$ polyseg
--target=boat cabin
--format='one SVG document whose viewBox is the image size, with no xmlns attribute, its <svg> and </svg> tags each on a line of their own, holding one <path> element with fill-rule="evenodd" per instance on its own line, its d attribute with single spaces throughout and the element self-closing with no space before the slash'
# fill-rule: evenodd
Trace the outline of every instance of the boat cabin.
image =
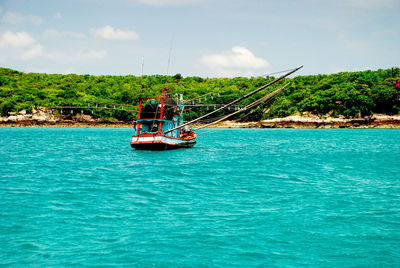
<svg viewBox="0 0 400 268">
<path fill-rule="evenodd" d="M 163 91 L 162 96 L 152 97 L 144 97 L 140 98 L 139 107 L 139 112 L 138 117 L 136 121 L 136 135 L 158 135 L 162 134 L 166 131 L 182 124 L 183 120 L 182 115 L 182 109 L 177 105 L 176 101 Z M 176 138 L 180 138 L 180 129 L 175 130 L 170 132 L 164 135 Z"/>
</svg>

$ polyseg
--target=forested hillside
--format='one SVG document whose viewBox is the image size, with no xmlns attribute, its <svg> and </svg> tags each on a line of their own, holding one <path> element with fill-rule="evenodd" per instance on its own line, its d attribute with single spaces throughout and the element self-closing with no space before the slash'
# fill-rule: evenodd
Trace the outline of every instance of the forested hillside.
<svg viewBox="0 0 400 268">
<path fill-rule="evenodd" d="M 208 97 L 197 101 L 203 103 L 225 103 L 240 96 L 272 80 L 274 77 L 264 78 L 219 78 L 183 77 L 179 74 L 172 76 L 165 76 L 157 75 L 138 77 L 130 75 L 124 76 L 109 76 L 45 74 L 37 73 L 25 73 L 0 67 L 0 111 L 2 115 L 7 115 L 9 111 L 30 110 L 35 106 L 76 105 L 85 105 L 89 102 L 131 104 L 136 105 L 140 96 L 159 95 L 163 88 L 171 89 L 171 94 L 180 93 L 184 94 L 185 99 L 191 99 L 209 93 Z M 346 72 L 328 75 L 300 76 L 290 79 L 286 79 L 279 84 L 274 85 L 269 91 L 289 81 L 291 85 L 286 88 L 271 102 L 265 105 L 265 114 L 261 108 L 248 119 L 255 120 L 263 118 L 283 117 L 299 112 L 309 112 L 320 115 L 343 116 L 363 116 L 377 113 L 396 114 L 400 113 L 400 88 L 396 86 L 400 78 L 400 68 L 392 68 L 384 70 L 355 72 Z M 108 119 L 129 120 L 133 119 L 135 115 L 121 111 L 95 111 L 94 116 Z M 206 112 L 206 108 L 191 111 L 191 118 Z M 248 103 L 263 96 L 267 92 L 263 92 L 246 101 Z"/>
</svg>

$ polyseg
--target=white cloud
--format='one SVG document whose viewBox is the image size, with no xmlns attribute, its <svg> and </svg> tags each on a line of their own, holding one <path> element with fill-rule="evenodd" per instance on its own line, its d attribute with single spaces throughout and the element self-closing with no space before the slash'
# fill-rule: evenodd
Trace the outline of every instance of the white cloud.
<svg viewBox="0 0 400 268">
<path fill-rule="evenodd" d="M 26 60 L 41 57 L 43 53 L 43 46 L 37 43 L 35 39 L 31 35 L 26 32 L 15 32 L 7 31 L 0 34 L 0 50 L 1 60 L 4 61 L 8 59 L 15 60 L 13 59 Z"/>
<path fill-rule="evenodd" d="M 127 30 L 115 29 L 111 26 L 108 25 L 103 27 L 95 29 L 93 28 L 90 30 L 93 35 L 106 39 L 123 40 L 136 40 L 140 37 L 139 36 L 136 32 L 129 30 Z"/>
<path fill-rule="evenodd" d="M 23 22 L 24 19 L 21 14 L 17 13 L 9 12 L 2 18 L 2 22 L 8 23 L 11 24 L 18 24 L 22 22 Z"/>
<path fill-rule="evenodd" d="M 12 62 L 18 60 L 28 60 L 37 59 L 51 61 L 58 63 L 64 63 L 79 62 L 91 60 L 97 60 L 105 58 L 108 53 L 104 50 L 89 49 L 87 50 L 76 50 L 62 51 L 58 50 L 52 51 L 46 51 L 43 45 L 38 42 L 27 32 L 15 32 L 7 31 L 0 34 L 0 62 L 2 63 Z M 48 32 L 51 34 L 60 33 L 56 31 L 54 32 Z M 61 34 L 64 34 L 62 31 Z"/>
<path fill-rule="evenodd" d="M 228 67 L 239 68 L 252 68 L 250 69 L 257 68 L 268 67 L 269 65 L 267 61 L 261 58 L 257 58 L 252 52 L 245 47 L 241 46 L 235 46 L 230 51 L 226 51 L 219 54 L 213 54 L 202 56 L 202 62 L 211 67 L 220 67 L 224 68 Z"/>
<path fill-rule="evenodd" d="M 398 3 L 398 0 L 345 0 L 345 4 L 353 7 L 364 8 L 370 8 L 387 7 L 391 6 L 394 4 Z"/>
<path fill-rule="evenodd" d="M 42 22 L 43 22 L 41 17 L 37 16 L 29 16 L 25 19 L 29 22 L 32 23 L 32 24 L 37 26 L 42 24 Z"/>
<path fill-rule="evenodd" d="M 42 23 L 42 18 L 38 16 L 30 15 L 24 16 L 18 13 L 12 12 L 7 12 L 4 16 L 3 15 L 2 22 L 15 25 L 18 24 L 24 23 L 24 22 L 35 25 L 41 25 Z"/>
<path fill-rule="evenodd" d="M 59 19 L 63 18 L 62 17 L 61 13 L 60 12 L 56 12 L 54 16 L 54 18 Z"/>
<path fill-rule="evenodd" d="M 85 53 L 84 58 L 89 59 L 103 59 L 106 55 L 107 54 L 105 50 L 90 50 Z"/>
<path fill-rule="evenodd" d="M 10 31 L 3 32 L 5 33 L 0 34 L 0 47 L 26 47 L 32 45 L 35 41 L 35 39 L 30 35 L 26 32 L 18 32 L 14 33 Z"/>
<path fill-rule="evenodd" d="M 104 50 L 82 50 L 78 51 L 57 51 L 46 54 L 45 57 L 47 59 L 58 62 L 77 62 L 86 60 L 90 60 L 103 59 L 107 54 L 108 53 Z"/>
<path fill-rule="evenodd" d="M 42 35 L 45 38 L 58 38 L 62 37 L 79 38 L 84 38 L 85 36 L 84 34 L 76 32 L 74 32 L 64 31 L 66 32 L 54 30 L 52 29 L 47 29 L 49 30 L 45 30 Z"/>
<path fill-rule="evenodd" d="M 213 71 L 217 76 L 249 76 L 254 75 L 254 70 L 264 68 L 269 68 L 270 65 L 267 60 L 257 57 L 248 49 L 242 46 L 234 46 L 231 51 L 227 51 L 217 54 L 213 54 L 205 55 L 201 58 L 201 62 L 207 67 Z"/>
<path fill-rule="evenodd" d="M 203 0 L 138 0 L 140 3 L 148 5 L 157 6 L 178 6 L 187 5 L 195 3 L 205 1 Z"/>
<path fill-rule="evenodd" d="M 26 60 L 40 57 L 43 53 L 43 46 L 39 44 L 36 44 L 34 45 L 28 49 L 22 52 L 21 59 Z"/>
</svg>

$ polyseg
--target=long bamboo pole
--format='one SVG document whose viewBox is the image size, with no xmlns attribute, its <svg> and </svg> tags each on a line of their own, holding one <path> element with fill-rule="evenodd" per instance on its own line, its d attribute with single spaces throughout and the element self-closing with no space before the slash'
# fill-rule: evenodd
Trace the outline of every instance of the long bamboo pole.
<svg viewBox="0 0 400 268">
<path fill-rule="evenodd" d="M 230 117 L 241 112 L 243 112 L 247 110 L 255 107 L 262 103 L 262 102 L 267 100 L 273 97 L 277 94 L 282 90 L 287 87 L 290 83 L 287 83 L 286 85 L 280 88 L 279 88 L 272 92 L 248 105 L 243 109 L 236 111 L 233 113 L 227 115 L 215 121 L 197 128 L 196 129 L 196 130 L 204 128 L 217 123 L 221 121 L 225 120 Z"/>
<path fill-rule="evenodd" d="M 274 80 L 260 87 L 244 96 L 233 101 L 207 114 L 195 119 L 176 127 L 168 130 L 164 132 L 165 134 L 180 128 L 194 123 L 208 116 L 226 108 L 247 98 L 270 86 L 276 83 L 286 77 L 302 68 L 304 66 L 300 66 Z"/>
</svg>

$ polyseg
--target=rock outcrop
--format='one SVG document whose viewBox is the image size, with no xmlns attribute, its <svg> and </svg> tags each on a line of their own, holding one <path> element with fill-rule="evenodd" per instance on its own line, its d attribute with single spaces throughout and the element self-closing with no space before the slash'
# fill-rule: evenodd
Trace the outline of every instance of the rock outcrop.
<svg viewBox="0 0 400 268">
<path fill-rule="evenodd" d="M 392 116 L 377 114 L 368 117 L 358 118 L 346 118 L 342 116 L 337 118 L 326 117 L 326 118 L 308 114 L 304 116 L 298 114 L 296 115 L 290 116 L 283 118 L 276 118 L 267 120 L 263 120 L 259 122 L 260 127 L 265 128 L 400 128 L 400 116 Z"/>
<path fill-rule="evenodd" d="M 36 107 L 32 109 L 32 113 L 29 113 L 25 110 L 19 111 L 18 113 L 10 112 L 8 117 L 0 117 L 0 125 L 7 126 L 59 126 L 63 127 L 74 126 L 82 127 L 97 126 L 101 127 L 116 126 L 127 127 L 132 125 L 131 123 L 119 122 L 120 121 L 112 122 L 106 122 L 99 119 L 95 119 L 89 115 L 79 113 L 75 114 L 68 114 L 52 113 L 48 108 L 44 107 Z"/>
</svg>

